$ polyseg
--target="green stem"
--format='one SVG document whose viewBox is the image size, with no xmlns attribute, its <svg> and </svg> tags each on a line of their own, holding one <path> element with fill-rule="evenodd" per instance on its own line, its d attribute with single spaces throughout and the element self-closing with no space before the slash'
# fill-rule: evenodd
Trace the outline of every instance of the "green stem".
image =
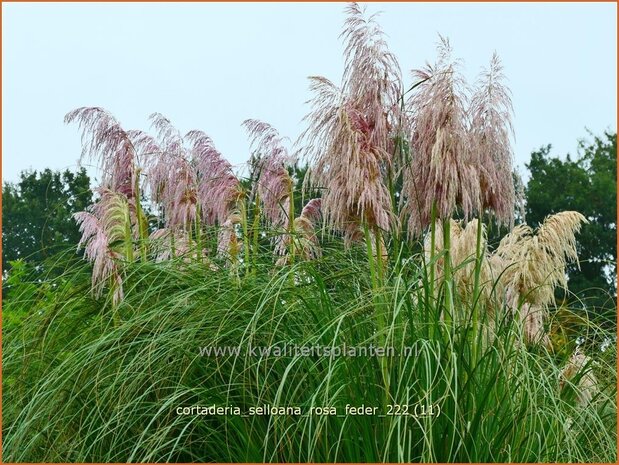
<svg viewBox="0 0 619 465">
<path fill-rule="evenodd" d="M 176 258 L 175 249 L 175 241 L 174 234 L 171 230 L 170 233 L 170 241 L 171 257 L 172 259 Z"/>
<path fill-rule="evenodd" d="M 250 271 L 250 250 L 249 237 L 248 222 L 247 205 L 246 203 L 247 199 L 243 199 L 240 203 L 242 227 L 243 229 L 244 260 L 245 266 L 246 276 Z"/>
<path fill-rule="evenodd" d="M 290 182 L 289 206 L 288 217 L 288 229 L 290 248 L 290 254 L 291 264 L 294 264 L 295 260 L 295 248 L 294 225 L 295 214 L 294 201 L 294 192 L 292 180 Z"/>
<path fill-rule="evenodd" d="M 381 272 L 376 269 L 381 267 L 378 250 L 375 257 L 372 248 L 372 236 L 366 222 L 363 225 L 369 264 L 372 287 L 372 295 L 375 309 L 378 340 L 379 347 L 385 347 L 386 339 L 384 334 L 385 324 L 382 300 L 380 296 L 379 279 Z M 385 396 L 384 397 L 383 408 L 386 412 L 389 401 L 390 383 L 388 373 L 387 359 L 384 355 L 379 358 L 380 367 L 383 379 Z M 380 238 L 378 231 L 376 231 L 375 238 L 378 238 L 376 243 L 379 244 Z"/>
<path fill-rule="evenodd" d="M 201 211 L 200 204 L 198 204 L 196 210 L 195 231 L 196 229 L 196 254 L 197 260 L 200 264 L 202 262 L 203 254 L 202 255 L 203 246 L 201 226 Z"/>
<path fill-rule="evenodd" d="M 141 205 L 141 195 L 140 186 L 139 182 L 140 170 L 136 170 L 135 190 L 134 195 L 136 210 L 136 219 L 138 230 L 138 235 L 141 259 L 143 261 L 147 260 L 146 242 L 148 230 L 144 227 L 145 217 Z"/>
<path fill-rule="evenodd" d="M 453 314 L 452 275 L 451 263 L 450 242 L 450 218 L 443 219 L 443 241 L 444 245 L 443 249 L 445 254 L 444 257 L 444 274 L 445 296 L 445 320 L 448 324 L 452 322 L 453 318 Z"/>
<path fill-rule="evenodd" d="M 480 305 L 479 301 L 481 293 L 480 284 L 480 279 L 483 256 L 481 245 L 483 229 L 482 217 L 482 213 L 480 213 L 477 226 L 476 249 L 476 256 L 473 297 L 472 314 L 472 337 L 473 365 L 476 365 L 477 353 L 477 345 L 478 337 L 482 337 L 478 333 L 478 325 L 479 305 Z"/>
<path fill-rule="evenodd" d="M 113 324 L 114 328 L 118 328 L 120 325 L 120 317 L 118 311 L 117 305 L 113 304 L 112 307 Z M 114 290 L 112 287 L 112 292 L 114 292 Z"/>
<path fill-rule="evenodd" d="M 187 260 L 191 260 L 192 240 L 193 230 L 192 232 L 193 226 L 193 221 L 189 222 L 188 220 L 187 225 L 187 248 L 186 252 L 188 255 Z"/>
<path fill-rule="evenodd" d="M 129 207 L 127 204 L 125 215 L 125 248 L 126 258 L 128 262 L 133 262 L 134 258 L 133 249 L 133 243 L 131 223 L 131 217 Z"/>
<path fill-rule="evenodd" d="M 370 271 L 371 281 L 373 291 L 378 289 L 378 284 L 375 266 L 375 262 L 372 247 L 372 239 L 367 224 L 364 222 L 363 226 L 366 243 L 366 246 Z"/>
<path fill-rule="evenodd" d="M 255 274 L 256 266 L 256 257 L 259 249 L 258 245 L 258 240 L 260 232 L 260 213 L 259 200 L 259 196 L 256 192 L 256 195 L 254 205 L 254 215 L 252 227 L 253 231 L 253 240 L 252 263 L 252 269 Z"/>
<path fill-rule="evenodd" d="M 375 246 L 376 256 L 377 272 L 378 282 L 379 286 L 383 286 L 385 277 L 385 265 L 384 258 L 382 252 L 382 235 L 378 227 L 374 227 L 374 232 Z"/>
<path fill-rule="evenodd" d="M 435 262 L 434 264 L 436 241 L 436 203 L 437 202 L 433 201 L 431 211 L 431 228 L 430 232 L 431 236 L 430 264 L 430 298 L 433 299 L 434 298 Z"/>
</svg>

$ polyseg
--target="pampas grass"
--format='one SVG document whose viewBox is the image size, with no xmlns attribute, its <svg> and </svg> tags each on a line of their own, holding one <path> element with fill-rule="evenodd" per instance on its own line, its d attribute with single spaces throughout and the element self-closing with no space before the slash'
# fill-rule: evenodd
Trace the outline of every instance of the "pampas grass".
<svg viewBox="0 0 619 465">
<path fill-rule="evenodd" d="M 267 123 L 251 119 L 242 123 L 250 138 L 254 169 L 249 180 L 240 178 L 206 133 L 195 129 L 184 136 L 162 114 L 151 115 L 153 134 L 124 128 L 101 108 L 80 108 L 65 118 L 82 124 L 85 156 L 96 157 L 104 174 L 96 204 L 78 215 L 85 261 L 77 263 L 61 255 L 46 268 L 50 273 L 34 284 L 22 275 L 12 278 L 5 309 L 30 316 L 3 334 L 3 450 L 7 461 L 112 462 L 616 462 L 616 368 L 592 351 L 558 344 L 551 334 L 555 289 L 566 286 L 566 265 L 577 262 L 577 233 L 586 219 L 576 211 L 551 214 L 538 229 L 518 223 L 493 251 L 488 244 L 486 218 L 511 225 L 518 195 L 511 175 L 511 104 L 496 55 L 471 93 L 447 40 L 441 40 L 437 63 L 414 73 L 416 84 L 405 93 L 398 65 L 373 17 L 354 4 L 347 7 L 343 34 L 345 67 L 340 87 L 321 77 L 311 78 L 314 99 L 298 149 L 311 163 L 304 184 L 321 195 L 299 203 L 289 169 L 296 163 L 285 138 Z M 372 347 L 390 351 L 376 356 L 337 356 L 241 352 L 252 347 L 280 348 L 289 344 L 301 347 Z M 240 415 L 184 415 L 183 408 L 212 405 L 240 409 Z M 299 415 L 250 415 L 249 409 L 264 406 L 300 408 Z M 150 230 L 140 205 L 143 198 L 152 201 L 158 229 Z M 350 415 L 348 407 L 369 406 L 376 414 Z M 237 348 L 240 352 L 208 356 L 206 349 Z M 593 332 L 605 334 L 583 318 Z"/>
<path fill-rule="evenodd" d="M 578 349 L 576 349 L 560 373 L 560 385 L 561 389 L 565 389 L 569 383 L 575 383 L 575 387 L 578 403 L 582 407 L 588 407 L 596 395 L 599 391 L 599 383 L 595 375 L 592 370 L 593 362 L 591 358 L 583 353 Z"/>
<path fill-rule="evenodd" d="M 206 223 L 212 225 L 224 223 L 232 211 L 237 207 L 237 203 L 243 194 L 240 183 L 233 171 L 232 166 L 215 147 L 211 138 L 202 131 L 195 130 L 189 132 L 185 137 L 191 144 L 191 153 L 196 166 L 198 177 L 198 198 L 203 218 Z"/>
<path fill-rule="evenodd" d="M 290 212 L 293 184 L 286 167 L 292 164 L 292 159 L 284 145 L 284 141 L 275 128 L 259 120 L 248 119 L 243 124 L 249 135 L 252 147 L 260 156 L 258 166 L 259 174 L 256 182 L 257 188 L 257 193 L 262 204 L 262 211 L 271 226 L 286 229 L 293 219 Z"/>
<path fill-rule="evenodd" d="M 409 228 L 411 232 L 419 234 L 432 223 L 432 209 L 436 208 L 436 217 L 442 220 L 450 218 L 457 208 L 461 209 L 464 216 L 467 220 L 475 213 L 480 211 L 480 196 L 479 169 L 470 146 L 467 125 L 467 86 L 459 71 L 460 63 L 452 58 L 452 49 L 447 39 L 442 38 L 438 48 L 439 57 L 435 65 L 427 65 L 425 69 L 415 71 L 414 76 L 422 82 L 409 102 L 413 125 L 411 142 L 413 151 L 413 158 L 410 168 L 404 171 L 403 197 L 406 201 L 405 210 L 409 216 Z"/>
<path fill-rule="evenodd" d="M 136 196 L 135 187 L 136 176 L 135 165 L 135 149 L 130 137 L 117 120 L 107 110 L 97 107 L 82 107 L 69 112 L 65 117 L 65 123 L 77 122 L 82 130 L 82 159 L 88 158 L 96 160 L 102 172 L 102 187 L 118 192 L 129 198 Z"/>
<path fill-rule="evenodd" d="M 183 138 L 180 133 L 165 116 L 154 112 L 150 117 L 152 127 L 156 131 L 159 150 L 153 153 L 145 170 L 146 175 L 149 180 L 151 191 L 155 193 L 155 200 L 161 203 L 166 219 L 166 223 L 168 227 L 186 228 L 197 220 L 197 202 L 198 198 L 197 173 L 195 164 L 191 162 L 188 151 L 185 147 Z"/>
<path fill-rule="evenodd" d="M 568 261 L 578 262 L 576 247 L 576 234 L 580 229 L 581 225 L 588 222 L 580 213 L 567 211 L 548 216 L 542 225 L 535 231 L 527 225 L 520 225 L 513 229 L 501 242 L 496 252 L 496 256 L 503 261 L 503 281 L 506 287 L 513 289 L 521 296 L 531 303 L 544 306 L 554 303 L 554 290 L 555 286 L 567 287 L 567 279 L 565 269 Z"/>
<path fill-rule="evenodd" d="M 394 56 L 387 48 L 382 32 L 372 17 L 366 19 L 359 5 L 353 4 L 347 8 L 347 18 L 342 35 L 345 42 L 345 68 L 340 89 L 324 77 L 311 77 L 311 88 L 315 97 L 311 100 L 312 110 L 306 117 L 308 127 L 299 141 L 303 146 L 302 151 L 310 162 L 310 169 L 307 180 L 309 186 L 322 189 L 322 207 L 326 222 L 332 228 L 345 234 L 347 244 L 360 237 L 358 230 L 364 224 L 373 230 L 377 228 L 388 232 L 396 223 L 385 178 L 385 171 L 392 163 L 396 127 L 401 118 L 399 103 L 402 91 L 399 66 Z"/>
<path fill-rule="evenodd" d="M 110 300 L 89 297 L 90 269 L 86 266 L 69 268 L 61 277 L 47 278 L 38 288 L 55 286 L 53 294 L 32 294 L 28 286 L 13 288 L 7 312 L 24 306 L 33 310 L 21 329 L 3 335 L 3 447 L 5 461 L 57 462 L 461 462 L 615 462 L 616 442 L 614 364 L 597 365 L 598 386 L 588 407 L 580 406 L 568 390 L 579 385 L 578 375 L 561 385 L 561 372 L 567 363 L 544 351 L 512 343 L 521 331 L 512 319 L 498 318 L 493 339 L 480 346 L 476 364 L 472 362 L 466 322 L 460 322 L 452 332 L 437 316 L 443 311 L 441 300 L 426 299 L 427 274 L 412 262 L 388 280 L 380 293 L 391 315 L 382 331 L 399 354 L 408 346 L 412 355 L 389 357 L 390 404 L 438 406 L 441 414 L 423 417 L 400 415 L 345 415 L 345 405 L 379 407 L 384 394 L 383 369 L 377 357 L 238 356 L 216 357 L 200 356 L 200 347 L 239 346 L 272 347 L 286 342 L 300 346 L 349 347 L 376 345 L 379 336 L 371 309 L 375 305 L 364 251 L 325 246 L 321 259 L 273 269 L 271 252 L 257 257 L 259 273 L 246 279 L 235 279 L 204 264 L 176 259 L 159 263 L 137 262 L 126 267 L 125 298 L 118 307 L 119 325 L 110 325 Z M 213 405 L 247 408 L 258 406 L 301 406 L 303 415 L 205 416 L 176 414 L 176 408 Z M 310 407 L 337 407 L 338 416 L 309 414 Z"/>
<path fill-rule="evenodd" d="M 125 259 L 131 259 L 132 250 L 131 238 L 127 237 L 128 217 L 128 204 L 123 196 L 104 189 L 99 189 L 100 199 L 89 211 L 76 213 L 75 219 L 79 226 L 82 236 L 78 244 L 78 248 L 85 246 L 84 257 L 93 264 L 92 275 L 92 292 L 96 297 L 100 297 L 105 287 L 109 286 L 113 291 L 113 303 L 118 304 L 123 297 L 121 266 L 123 254 L 119 249 L 118 244 L 124 244 L 129 240 L 129 249 L 125 250 L 126 254 Z"/>
<path fill-rule="evenodd" d="M 473 156 L 477 158 L 474 164 L 478 165 L 481 201 L 481 208 L 490 210 L 494 213 L 498 223 L 513 226 L 514 218 L 515 191 L 513 177 L 513 156 L 510 139 L 513 134 L 511 116 L 513 111 L 509 89 L 504 86 L 503 67 L 496 52 L 492 58 L 488 69 L 483 71 L 477 82 L 476 89 L 471 99 L 470 111 L 470 133 L 469 137 Z"/>
</svg>

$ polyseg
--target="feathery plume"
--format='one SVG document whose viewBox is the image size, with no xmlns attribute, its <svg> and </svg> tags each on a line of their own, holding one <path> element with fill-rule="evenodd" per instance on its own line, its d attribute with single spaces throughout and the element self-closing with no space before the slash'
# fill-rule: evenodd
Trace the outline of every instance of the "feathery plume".
<svg viewBox="0 0 619 465">
<path fill-rule="evenodd" d="M 355 2 L 347 7 L 348 16 L 342 36 L 345 42 L 345 68 L 341 90 L 324 77 L 310 77 L 310 88 L 314 93 L 309 114 L 305 118 L 309 125 L 299 140 L 304 142 L 304 151 L 311 165 L 305 185 L 325 190 L 322 196 L 322 207 L 326 222 L 331 227 L 345 233 L 347 243 L 362 236 L 356 233 L 363 222 L 374 228 L 389 230 L 395 221 L 388 190 L 384 183 L 385 169 L 391 166 L 395 132 L 403 116 L 398 104 L 402 92 L 400 69 L 396 59 L 387 48 L 382 32 L 372 17 L 366 19 L 360 7 Z"/>
<path fill-rule="evenodd" d="M 293 183 L 286 167 L 292 163 L 293 159 L 283 144 L 284 140 L 274 128 L 265 122 L 249 118 L 242 123 L 248 133 L 252 149 L 259 154 L 258 168 L 259 172 L 257 180 L 257 191 L 263 207 L 263 213 L 271 225 L 277 228 L 289 228 L 289 214 L 290 198 L 293 187 Z"/>
<path fill-rule="evenodd" d="M 85 247 L 85 258 L 93 264 L 92 281 L 92 290 L 95 297 L 100 297 L 107 284 L 113 289 L 113 302 L 116 306 L 123 298 L 122 280 L 119 262 L 124 256 L 119 250 L 120 244 L 124 244 L 126 240 L 129 207 L 125 195 L 103 188 L 97 189 L 100 197 L 94 205 L 90 206 L 89 211 L 78 212 L 74 216 L 82 235 L 78 245 L 78 249 Z"/>
<path fill-rule="evenodd" d="M 77 122 L 82 132 L 82 152 L 81 159 L 85 158 L 98 160 L 99 166 L 103 174 L 102 187 L 124 194 L 127 198 L 140 197 L 135 191 L 135 151 L 130 138 L 115 118 L 105 109 L 98 107 L 81 107 L 67 113 L 64 119 L 65 123 Z"/>
<path fill-rule="evenodd" d="M 206 261 L 210 269 L 216 271 L 217 267 L 208 259 L 208 249 L 202 249 L 199 257 L 195 242 L 191 242 L 187 232 L 183 230 L 166 228 L 160 228 L 150 234 L 149 241 L 150 249 L 156 263 L 166 261 L 176 257 L 182 257 L 185 263 L 189 263 L 199 261 Z"/>
<path fill-rule="evenodd" d="M 567 288 L 566 265 L 571 261 L 578 263 L 575 234 L 580 230 L 583 223 L 587 223 L 586 217 L 577 212 L 567 211 L 548 216 L 535 233 L 529 225 L 519 225 L 503 238 L 489 262 L 493 275 L 500 277 L 500 284 L 506 291 L 507 303 L 519 316 L 524 325 L 525 335 L 528 342 L 533 342 L 541 339 L 545 344 L 549 344 L 548 337 L 540 333 L 548 306 L 555 303 L 554 291 L 557 286 Z"/>
<path fill-rule="evenodd" d="M 303 208 L 300 216 L 315 225 L 321 219 L 322 213 L 321 214 L 322 198 L 315 198 L 310 200 Z"/>
<path fill-rule="evenodd" d="M 198 180 L 198 200 L 200 204 L 202 215 L 207 224 L 223 224 L 234 209 L 241 194 L 241 187 L 239 181 L 233 172 L 232 166 L 215 147 L 210 137 L 201 131 L 193 130 L 186 135 L 186 139 L 191 145 L 191 153 L 196 165 Z"/>
<path fill-rule="evenodd" d="M 535 305 L 525 301 L 517 313 L 519 320 L 524 332 L 524 340 L 530 344 L 534 344 L 539 343 L 548 349 L 552 349 L 552 343 L 548 334 L 544 328 L 544 321 L 547 315 L 547 310 L 543 307 L 539 305 Z"/>
<path fill-rule="evenodd" d="M 283 250 L 276 264 L 280 266 L 288 262 L 291 255 L 290 250 L 291 246 L 295 248 L 295 254 L 299 255 L 305 260 L 313 260 L 321 257 L 322 253 L 315 228 L 321 218 L 321 203 L 322 199 L 316 198 L 309 201 L 304 207 L 299 217 L 294 220 L 294 236 L 287 236 L 283 239 L 282 244 Z"/>
<path fill-rule="evenodd" d="M 232 212 L 229 216 L 224 223 L 223 223 L 219 232 L 217 250 L 217 255 L 222 258 L 226 258 L 229 262 L 234 263 L 240 252 L 242 247 L 242 243 L 239 239 L 237 235 L 236 225 L 241 224 L 241 216 L 236 212 Z"/>
<path fill-rule="evenodd" d="M 456 283 L 456 287 L 461 296 L 472 296 L 473 292 L 476 254 L 476 246 L 478 219 L 473 219 L 465 224 L 450 218 L 450 254 L 453 270 L 452 274 Z M 427 262 L 433 257 L 439 257 L 436 262 L 436 277 L 440 280 L 444 273 L 444 258 L 440 256 L 444 249 L 443 223 L 437 220 L 435 230 L 435 249 L 433 254 L 431 248 L 431 235 L 428 231 L 424 237 L 424 252 Z M 481 250 L 482 257 L 486 255 L 487 245 L 486 225 L 482 223 Z M 488 265 L 484 258 L 480 274 L 482 283 L 490 279 Z M 490 290 L 485 285 L 481 291 L 487 296 Z"/>
<path fill-rule="evenodd" d="M 161 228 L 152 232 L 149 237 L 149 246 L 154 257 L 154 261 L 158 263 L 169 260 L 171 259 L 173 255 L 174 245 L 176 241 L 173 237 L 173 231 L 167 228 Z"/>
<path fill-rule="evenodd" d="M 459 71 L 459 62 L 452 60 L 450 43 L 442 37 L 438 48 L 439 56 L 435 66 L 427 65 L 425 69 L 414 71 L 413 74 L 421 83 L 409 102 L 413 123 L 411 144 L 413 152 L 413 159 L 410 168 L 405 170 L 403 186 L 404 211 L 409 214 L 409 229 L 413 234 L 420 233 L 430 224 L 433 201 L 436 203 L 438 219 L 448 219 L 460 207 L 466 220 L 480 208 L 480 185 L 477 167 L 469 149 L 466 114 L 466 84 Z"/>
<path fill-rule="evenodd" d="M 588 406 L 598 391 L 598 381 L 592 370 L 592 362 L 591 358 L 584 354 L 577 348 L 572 355 L 568 362 L 559 375 L 561 390 L 565 387 L 566 383 L 578 378 L 578 382 L 576 386 L 578 404 L 583 407 Z"/>
<path fill-rule="evenodd" d="M 153 113 L 150 117 L 153 127 L 157 133 L 157 141 L 144 136 L 140 140 L 139 147 L 145 147 L 151 154 L 146 167 L 146 173 L 148 177 L 150 189 L 154 200 L 162 204 L 167 226 L 171 228 L 178 227 L 185 228 L 196 220 L 198 195 L 197 190 L 197 177 L 196 168 L 189 158 L 183 143 L 183 139 L 179 132 L 166 117 L 158 113 Z"/>
<path fill-rule="evenodd" d="M 534 304 L 544 306 L 554 303 L 554 288 L 558 286 L 566 288 L 567 280 L 565 269 L 569 261 L 578 262 L 575 236 L 583 224 L 588 222 L 584 216 L 577 212 L 567 211 L 548 216 L 535 233 L 530 226 L 524 225 L 516 226 L 507 236 L 502 239 L 495 253 L 507 265 L 503 271 L 502 279 L 506 287 L 511 287 L 528 301 Z"/>
<path fill-rule="evenodd" d="M 513 112 L 509 89 L 504 86 L 503 67 L 496 52 L 492 57 L 489 68 L 484 70 L 478 79 L 475 92 L 472 97 L 470 111 L 471 115 L 470 134 L 471 153 L 478 168 L 482 208 L 493 211 L 499 224 L 513 226 L 515 195 L 514 182 L 512 174 L 513 168 L 513 153 L 510 141 L 513 131 L 511 116 Z"/>
</svg>

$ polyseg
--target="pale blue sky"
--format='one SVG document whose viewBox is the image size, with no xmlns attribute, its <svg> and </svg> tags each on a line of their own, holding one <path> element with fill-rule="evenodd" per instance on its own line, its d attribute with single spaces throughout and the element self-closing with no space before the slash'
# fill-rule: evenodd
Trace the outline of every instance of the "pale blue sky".
<svg viewBox="0 0 619 465">
<path fill-rule="evenodd" d="M 275 126 L 281 133 L 295 139 L 303 127 L 300 120 L 307 111 L 308 75 L 323 75 L 339 83 L 342 69 L 342 44 L 338 38 L 344 17 L 342 3 L 195 4 L 170 3 L 140 4 L 5 4 L 2 19 L 3 75 L 2 163 L 4 180 L 14 180 L 23 168 L 74 168 L 80 153 L 80 139 L 77 127 L 62 124 L 65 113 L 79 106 L 103 106 L 113 113 L 127 129 L 148 129 L 148 115 L 156 111 L 168 116 L 182 132 L 199 128 L 210 134 L 219 150 L 236 165 L 247 161 L 249 146 L 240 122 L 247 118 L 259 118 Z M 399 61 L 407 84 L 411 83 L 410 70 L 434 59 L 438 33 L 449 37 L 456 55 L 464 60 L 466 76 L 472 80 L 496 49 L 502 59 L 513 95 L 516 134 L 515 153 L 521 167 L 532 150 L 551 142 L 557 154 L 575 153 L 577 139 L 586 136 L 585 127 L 598 134 L 607 128 L 616 131 L 617 70 L 616 4 L 503 4 L 369 3 L 368 12 L 382 11 L 380 22 Z"/>
</svg>

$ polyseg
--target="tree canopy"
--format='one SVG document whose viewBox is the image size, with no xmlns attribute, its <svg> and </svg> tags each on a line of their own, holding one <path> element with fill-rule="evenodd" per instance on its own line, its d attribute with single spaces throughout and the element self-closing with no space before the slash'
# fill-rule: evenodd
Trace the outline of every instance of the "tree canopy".
<svg viewBox="0 0 619 465">
<path fill-rule="evenodd" d="M 589 309 L 604 309 L 607 316 L 615 318 L 616 286 L 616 273 L 617 213 L 616 209 L 617 187 L 617 134 L 607 132 L 591 141 L 580 140 L 577 157 L 568 156 L 564 159 L 552 156 L 550 144 L 532 153 L 530 162 L 526 165 L 531 174 L 526 189 L 527 205 L 526 209 L 527 223 L 537 226 L 547 215 L 567 210 L 575 210 L 582 213 L 588 220 L 578 237 L 580 270 L 575 266 L 569 267 L 569 295 L 560 296 L 570 300 L 579 299 Z"/>
<path fill-rule="evenodd" d="M 2 252 L 3 272 L 9 269 L 11 261 L 21 259 L 34 263 L 40 263 L 53 254 L 61 249 L 78 243 L 80 235 L 77 225 L 72 215 L 83 210 L 92 203 L 92 194 L 89 177 L 84 169 L 74 172 L 67 170 L 63 172 L 46 169 L 42 171 L 27 171 L 21 173 L 19 181 L 15 183 L 4 183 L 2 197 L 2 231 Z"/>
</svg>

